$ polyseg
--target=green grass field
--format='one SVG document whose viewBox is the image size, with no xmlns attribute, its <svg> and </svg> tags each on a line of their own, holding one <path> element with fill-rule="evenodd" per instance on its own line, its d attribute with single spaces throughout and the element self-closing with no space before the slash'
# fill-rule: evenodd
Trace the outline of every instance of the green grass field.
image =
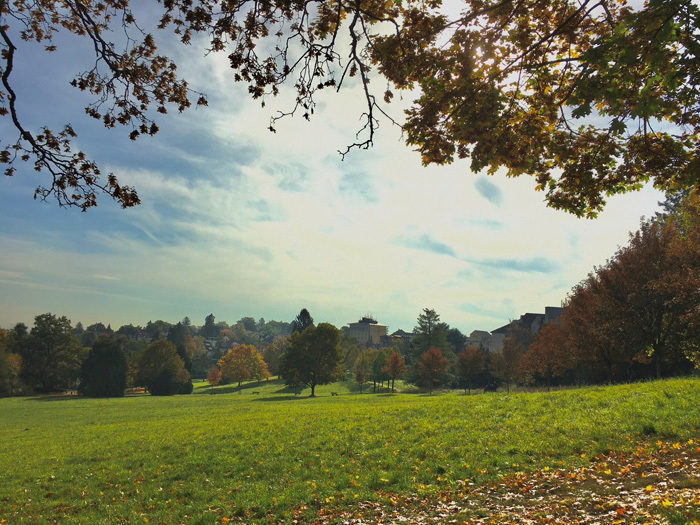
<svg viewBox="0 0 700 525">
<path fill-rule="evenodd" d="M 686 379 L 545 393 L 497 394 L 355 394 L 341 384 L 318 387 L 316 399 L 292 394 L 278 381 L 246 386 L 240 392 L 229 386 L 217 387 L 213 396 L 206 385 L 197 385 L 194 395 L 159 398 L 145 395 L 106 400 L 60 397 L 0 399 L 0 523 L 146 523 L 217 523 L 239 519 L 247 523 L 286 522 L 296 512 L 311 520 L 321 507 L 351 508 L 359 501 L 387 501 L 396 495 L 428 496 L 465 482 L 483 484 L 509 474 L 545 468 L 577 468 L 603 452 L 633 450 L 641 442 L 698 439 L 700 423 L 700 379 Z"/>
</svg>

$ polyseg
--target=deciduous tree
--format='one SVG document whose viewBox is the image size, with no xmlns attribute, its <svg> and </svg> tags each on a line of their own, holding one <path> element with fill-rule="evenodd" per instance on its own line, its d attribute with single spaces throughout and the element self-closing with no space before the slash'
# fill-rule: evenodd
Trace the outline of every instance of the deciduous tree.
<svg viewBox="0 0 700 525">
<path fill-rule="evenodd" d="M 140 356 L 138 362 L 138 383 L 144 386 L 154 395 L 172 395 L 182 392 L 191 384 L 190 375 L 186 369 L 182 358 L 178 355 L 176 345 L 166 340 L 159 340 L 150 343 Z"/>
<path fill-rule="evenodd" d="M 441 350 L 433 347 L 423 354 L 419 363 L 420 376 L 424 386 L 428 387 L 430 393 L 432 393 L 433 389 L 441 385 L 446 376 L 449 361 L 443 355 Z"/>
<path fill-rule="evenodd" d="M 200 335 L 206 338 L 216 338 L 219 336 L 220 330 L 215 323 L 215 317 L 213 313 L 205 317 L 205 323 L 200 331 Z"/>
<path fill-rule="evenodd" d="M 211 387 L 211 392 L 213 395 L 213 388 L 221 382 L 222 378 L 222 374 L 221 369 L 217 366 L 213 366 L 207 374 L 207 380 Z"/>
<path fill-rule="evenodd" d="M 315 387 L 335 381 L 345 376 L 341 365 L 343 357 L 340 347 L 340 330 L 327 323 L 321 323 L 317 326 L 310 325 L 302 332 L 293 332 L 288 350 L 281 358 L 280 369 L 281 375 L 289 385 L 304 385 L 311 388 L 311 397 L 315 396 Z"/>
<path fill-rule="evenodd" d="M 363 387 L 368 381 L 372 374 L 373 366 L 377 356 L 377 351 L 373 349 L 365 349 L 358 356 L 354 363 L 354 377 L 355 381 L 360 387 L 360 393 L 363 393 Z"/>
<path fill-rule="evenodd" d="M 227 382 L 237 382 L 239 389 L 242 382 L 253 378 L 259 381 L 268 378 L 270 374 L 266 365 L 261 355 L 256 348 L 250 345 L 241 345 L 229 350 L 219 361 L 218 365 L 221 370 L 223 380 Z"/>
<path fill-rule="evenodd" d="M 521 326 L 514 326 L 508 335 L 504 340 L 501 353 L 492 354 L 491 359 L 492 374 L 502 380 L 506 385 L 508 392 L 513 384 L 524 377 L 522 373 L 521 364 L 522 359 L 533 340 L 534 336 L 528 328 Z"/>
<path fill-rule="evenodd" d="M 391 388 L 393 393 L 395 390 L 395 380 L 401 378 L 406 372 L 406 365 L 404 360 L 401 356 L 399 352 L 394 350 L 389 356 L 384 369 L 385 372 L 391 381 Z"/>
<path fill-rule="evenodd" d="M 697 294 L 700 287 L 700 233 L 700 205 L 694 191 L 684 201 L 677 212 L 672 214 L 662 223 L 652 220 L 643 220 L 640 229 L 631 235 L 629 245 L 621 248 L 606 264 L 598 268 L 572 290 L 566 304 L 567 308 L 562 318 L 562 328 L 566 330 L 568 339 L 579 360 L 604 372 L 608 381 L 632 379 L 630 372 L 634 362 L 653 360 L 657 377 L 682 371 L 687 364 L 687 351 L 699 346 L 700 299 Z"/>
<path fill-rule="evenodd" d="M 466 394 L 473 386 L 474 381 L 479 374 L 483 373 L 486 367 L 486 356 L 480 347 L 471 346 L 467 346 L 464 351 L 457 354 L 457 369 L 458 375 L 464 386 Z"/>
<path fill-rule="evenodd" d="M 521 371 L 526 375 L 539 375 L 545 382 L 549 391 L 553 380 L 562 376 L 574 367 L 576 362 L 575 355 L 567 338 L 566 329 L 559 324 L 549 324 L 541 329 L 520 362 Z"/>
<path fill-rule="evenodd" d="M 12 351 L 12 336 L 6 331 L 0 328 L 0 397 L 4 397 L 16 395 L 22 392 L 23 386 L 20 377 L 22 361 L 20 355 Z"/>
<path fill-rule="evenodd" d="M 22 378 L 27 385 L 39 391 L 57 391 L 75 387 L 83 358 L 85 353 L 78 339 L 73 333 L 70 321 L 65 316 L 59 317 L 49 313 L 36 316 L 33 328 L 28 336 L 21 338 L 21 342 L 18 347 L 22 358 Z"/>
</svg>

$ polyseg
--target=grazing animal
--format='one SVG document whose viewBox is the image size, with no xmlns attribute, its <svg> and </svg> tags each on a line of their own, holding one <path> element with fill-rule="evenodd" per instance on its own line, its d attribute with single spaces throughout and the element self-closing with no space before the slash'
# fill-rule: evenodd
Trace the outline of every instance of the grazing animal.
<svg viewBox="0 0 700 525">
<path fill-rule="evenodd" d="M 490 382 L 492 383 L 488 383 L 484 388 L 484 393 L 491 392 L 497 392 L 497 386 L 495 382 Z"/>
<path fill-rule="evenodd" d="M 331 392 L 331 396 L 338 396 L 338 393 L 336 392 Z"/>
<path fill-rule="evenodd" d="M 252 394 L 254 395 L 258 395 L 261 393 L 258 391 L 253 391 Z"/>
</svg>

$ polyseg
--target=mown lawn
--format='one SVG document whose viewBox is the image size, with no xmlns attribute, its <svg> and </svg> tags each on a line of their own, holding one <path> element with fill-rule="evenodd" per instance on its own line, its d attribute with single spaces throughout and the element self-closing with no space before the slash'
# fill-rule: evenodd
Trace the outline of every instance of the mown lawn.
<svg viewBox="0 0 700 525">
<path fill-rule="evenodd" d="M 609 451 L 633 451 L 640 442 L 698 439 L 700 422 L 700 379 L 686 379 L 545 393 L 463 395 L 455 393 L 429 396 L 416 394 L 353 394 L 340 384 L 320 387 L 315 399 L 295 395 L 276 382 L 248 385 L 240 392 L 229 387 L 195 389 L 194 395 L 163 398 L 139 396 L 105 400 L 50 397 L 0 399 L 0 523 L 49 522 L 72 523 L 216 523 L 239 520 L 249 523 L 286 522 L 295 512 L 313 520 L 320 507 L 352 507 L 356 502 L 389 501 L 396 495 L 428 496 L 468 482 L 478 485 L 512 474 L 546 468 L 576 468 Z"/>
</svg>

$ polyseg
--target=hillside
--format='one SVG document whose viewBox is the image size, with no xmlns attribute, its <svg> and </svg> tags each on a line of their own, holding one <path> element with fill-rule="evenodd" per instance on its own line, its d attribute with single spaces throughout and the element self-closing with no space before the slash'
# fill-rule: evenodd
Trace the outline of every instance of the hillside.
<svg viewBox="0 0 700 525">
<path fill-rule="evenodd" d="M 315 399 L 292 394 L 276 381 L 224 394 L 230 387 L 196 389 L 196 395 L 159 398 L 141 395 L 118 399 L 98 400 L 73 397 L 0 399 L 3 438 L 0 442 L 0 522 L 116 523 L 121 521 L 158 523 L 281 522 L 346 521 L 364 523 L 395 512 L 438 521 L 454 516 L 469 522 L 495 515 L 512 502 L 530 501 L 527 492 L 539 487 L 538 497 L 555 493 L 574 500 L 573 490 L 592 494 L 602 478 L 658 498 L 658 516 L 676 512 L 698 519 L 698 472 L 700 409 L 700 379 L 685 379 L 544 393 L 462 395 L 352 394 L 334 385 L 319 388 Z M 661 488 L 691 491 L 681 500 L 669 499 Z M 512 491 L 515 495 L 498 506 L 499 498 Z"/>
</svg>

